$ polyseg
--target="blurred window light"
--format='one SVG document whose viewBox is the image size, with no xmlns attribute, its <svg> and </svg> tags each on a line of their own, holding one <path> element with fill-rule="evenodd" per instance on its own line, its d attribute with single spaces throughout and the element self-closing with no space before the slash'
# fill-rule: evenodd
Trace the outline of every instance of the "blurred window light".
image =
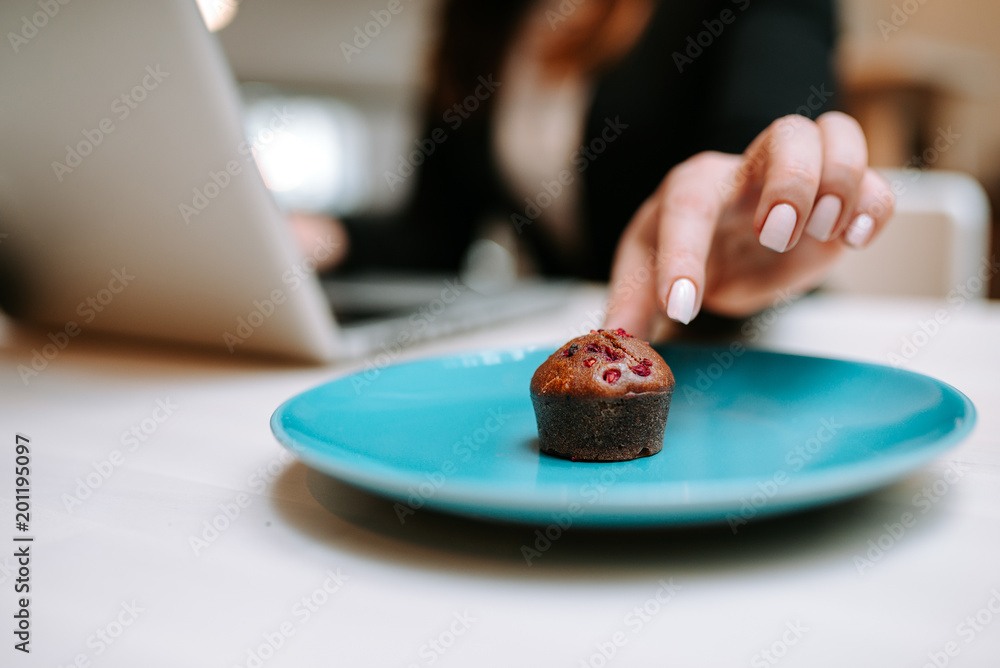
<svg viewBox="0 0 1000 668">
<path fill-rule="evenodd" d="M 209 31 L 215 32 L 225 27 L 232 21 L 236 14 L 240 0 L 196 0 L 197 5 L 201 13 L 203 19 Z"/>
<path fill-rule="evenodd" d="M 267 141 L 259 140 L 252 146 L 252 153 L 268 189 L 278 192 L 292 191 L 299 187 L 309 174 L 321 171 L 328 167 L 320 151 L 313 150 L 302 140 L 292 133 L 284 131 L 277 131 Z"/>
<path fill-rule="evenodd" d="M 245 111 L 245 130 L 261 175 L 281 208 L 286 211 L 299 210 L 338 215 L 355 213 L 366 206 L 371 195 L 369 128 L 364 116 L 355 108 L 345 103 L 328 98 L 310 97 L 286 97 L 275 95 L 256 98 L 247 103 Z"/>
</svg>

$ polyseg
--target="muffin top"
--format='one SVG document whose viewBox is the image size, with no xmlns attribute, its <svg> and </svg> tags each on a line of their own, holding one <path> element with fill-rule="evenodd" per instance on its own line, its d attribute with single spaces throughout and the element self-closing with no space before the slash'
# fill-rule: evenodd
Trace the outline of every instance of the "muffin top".
<svg viewBox="0 0 1000 668">
<path fill-rule="evenodd" d="M 632 394 L 671 391 L 675 383 L 672 372 L 660 355 L 645 342 L 628 334 L 623 329 L 611 330 L 599 329 L 573 339 L 565 344 L 536 369 L 530 385 L 531 395 L 539 397 L 565 395 L 583 398 L 608 398 Z"/>
</svg>

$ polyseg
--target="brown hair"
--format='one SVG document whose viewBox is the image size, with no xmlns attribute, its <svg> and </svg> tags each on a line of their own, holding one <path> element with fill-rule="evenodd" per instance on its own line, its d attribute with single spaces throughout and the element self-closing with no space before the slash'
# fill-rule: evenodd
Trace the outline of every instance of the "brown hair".
<svg viewBox="0 0 1000 668">
<path fill-rule="evenodd" d="M 499 2 L 476 0 L 446 0 L 442 9 L 438 44 L 431 61 L 433 83 L 430 95 L 430 108 L 440 113 L 467 95 L 479 84 L 479 78 L 498 73 L 508 48 L 535 0 L 510 0 Z M 546 14 L 552 26 L 552 38 L 546 46 L 543 59 L 554 77 L 571 72 L 593 73 L 616 62 L 630 50 L 644 29 L 652 12 L 654 0 L 566 0 Z"/>
</svg>

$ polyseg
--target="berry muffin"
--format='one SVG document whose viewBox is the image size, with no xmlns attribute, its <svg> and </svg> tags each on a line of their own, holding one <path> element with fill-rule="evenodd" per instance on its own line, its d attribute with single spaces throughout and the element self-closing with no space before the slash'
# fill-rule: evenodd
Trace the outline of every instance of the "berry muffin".
<svg viewBox="0 0 1000 668">
<path fill-rule="evenodd" d="M 669 366 L 648 344 L 619 330 L 595 330 L 569 341 L 540 365 L 533 375 L 530 390 L 538 427 L 540 449 L 546 453 L 575 461 L 624 461 L 655 454 L 662 449 L 664 432 L 675 381 Z"/>
</svg>

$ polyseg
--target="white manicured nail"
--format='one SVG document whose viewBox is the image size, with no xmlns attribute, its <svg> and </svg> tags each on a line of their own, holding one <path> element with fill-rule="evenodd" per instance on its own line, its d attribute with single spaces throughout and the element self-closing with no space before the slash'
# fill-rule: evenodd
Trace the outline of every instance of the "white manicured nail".
<svg viewBox="0 0 1000 668">
<path fill-rule="evenodd" d="M 842 200 L 834 194 L 827 194 L 819 199 L 813 209 L 805 229 L 806 233 L 818 240 L 824 242 L 828 241 L 835 225 L 839 219 L 842 208 Z"/>
<path fill-rule="evenodd" d="M 794 208 L 788 204 L 778 204 L 771 209 L 760 232 L 759 241 L 763 246 L 782 253 L 787 249 L 796 225 L 797 214 Z"/>
<path fill-rule="evenodd" d="M 667 315 L 672 319 L 687 325 L 693 319 L 695 305 L 696 289 L 692 281 L 686 278 L 679 278 L 672 284 L 667 303 Z"/>
<path fill-rule="evenodd" d="M 874 219 L 869 215 L 864 213 L 857 216 L 850 224 L 845 235 L 845 239 L 848 244 L 856 248 L 860 248 L 864 247 L 871 237 L 874 230 Z"/>
</svg>

